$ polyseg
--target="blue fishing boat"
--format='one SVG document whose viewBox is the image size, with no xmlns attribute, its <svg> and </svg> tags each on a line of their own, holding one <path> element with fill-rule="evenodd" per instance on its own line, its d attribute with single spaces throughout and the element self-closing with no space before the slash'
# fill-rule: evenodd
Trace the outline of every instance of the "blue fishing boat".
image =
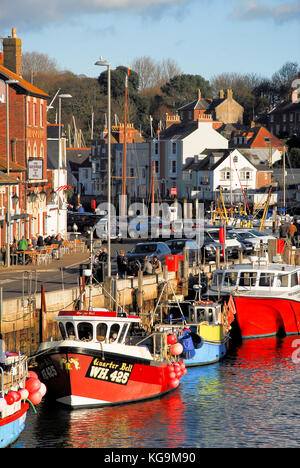
<svg viewBox="0 0 300 468">
<path fill-rule="evenodd" d="M 25 425 L 27 411 L 29 407 L 29 403 L 22 399 L 20 388 L 25 388 L 26 377 L 27 373 L 27 357 L 16 353 L 7 353 L 5 355 L 5 359 L 0 366 L 0 448 L 4 448 L 7 447 L 16 441 L 24 429 Z"/>
<path fill-rule="evenodd" d="M 198 299 L 193 301 L 180 304 L 173 301 L 167 305 L 170 308 L 168 325 L 160 323 L 160 328 L 170 335 L 174 334 L 182 346 L 182 352 L 180 356 L 186 367 L 207 365 L 218 362 L 226 356 L 229 344 L 231 325 L 234 319 L 235 311 L 232 299 L 227 303 L 221 304 L 217 302 L 207 301 Z M 182 309 L 184 305 L 187 310 L 184 314 Z M 179 310 L 179 314 L 174 310 Z"/>
<path fill-rule="evenodd" d="M 5 448 L 11 445 L 19 438 L 25 427 L 27 411 L 31 405 L 34 409 L 34 405 L 39 404 L 46 392 L 46 386 L 39 381 L 37 374 L 32 371 L 28 371 L 28 360 L 27 356 L 12 352 L 1 352 L 0 369 L 0 448 Z"/>
</svg>

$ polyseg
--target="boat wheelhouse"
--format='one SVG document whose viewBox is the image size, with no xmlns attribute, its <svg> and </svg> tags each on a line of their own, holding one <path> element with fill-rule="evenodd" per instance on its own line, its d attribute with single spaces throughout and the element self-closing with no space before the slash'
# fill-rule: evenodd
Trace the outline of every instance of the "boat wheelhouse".
<svg viewBox="0 0 300 468">
<path fill-rule="evenodd" d="M 300 330 L 300 267 L 296 266 L 262 262 L 253 262 L 249 264 L 230 265 L 227 269 L 215 270 L 212 277 L 211 284 L 207 292 L 208 297 L 225 298 L 232 295 L 235 301 L 237 325 L 242 337 L 246 338 L 267 336 L 279 334 L 299 334 Z"/>
<path fill-rule="evenodd" d="M 179 385 L 179 380 L 174 381 L 169 378 L 168 367 L 177 360 L 171 355 L 168 349 L 166 334 L 147 331 L 142 327 L 140 317 L 136 315 L 129 315 L 124 312 L 112 312 L 105 309 L 94 309 L 86 311 L 61 311 L 56 319 L 62 336 L 61 340 L 42 343 L 37 358 L 41 379 L 47 383 L 48 394 L 53 396 L 57 402 L 73 407 L 98 406 L 110 405 L 133 402 L 156 397 L 171 391 Z"/>
</svg>

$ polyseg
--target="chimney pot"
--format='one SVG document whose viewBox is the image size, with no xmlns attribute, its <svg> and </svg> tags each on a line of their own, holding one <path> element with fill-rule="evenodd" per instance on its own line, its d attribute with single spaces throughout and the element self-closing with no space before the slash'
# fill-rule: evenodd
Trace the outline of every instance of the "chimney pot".
<svg viewBox="0 0 300 468">
<path fill-rule="evenodd" d="M 16 28 L 12 28 L 12 37 L 15 38 L 17 37 L 17 29 Z"/>
</svg>

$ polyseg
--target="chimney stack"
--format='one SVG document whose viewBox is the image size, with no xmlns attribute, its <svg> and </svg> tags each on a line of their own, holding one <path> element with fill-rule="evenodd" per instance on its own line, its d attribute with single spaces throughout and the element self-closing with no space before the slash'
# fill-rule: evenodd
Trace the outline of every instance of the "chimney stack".
<svg viewBox="0 0 300 468">
<path fill-rule="evenodd" d="M 219 93 L 219 97 L 220 99 L 224 99 L 224 90 L 222 89 L 220 89 Z"/>
<path fill-rule="evenodd" d="M 298 94 L 297 89 L 294 89 L 291 94 L 291 99 L 292 103 L 295 103 L 298 99 Z"/>
<path fill-rule="evenodd" d="M 198 89 L 197 96 L 198 100 L 202 99 L 201 98 L 201 91 L 202 90 Z"/>
<path fill-rule="evenodd" d="M 22 43 L 21 39 L 17 37 L 17 32 L 16 28 L 12 28 L 12 36 L 3 39 L 3 57 L 4 55 L 3 65 L 8 69 L 19 76 L 22 76 Z"/>
<path fill-rule="evenodd" d="M 230 100 L 232 100 L 233 96 L 233 92 L 232 89 L 227 89 L 227 98 Z"/>
</svg>

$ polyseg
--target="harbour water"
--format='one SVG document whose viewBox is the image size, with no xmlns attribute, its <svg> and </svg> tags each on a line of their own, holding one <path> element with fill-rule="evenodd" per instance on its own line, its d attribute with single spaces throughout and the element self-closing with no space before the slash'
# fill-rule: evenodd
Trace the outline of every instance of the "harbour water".
<svg viewBox="0 0 300 468">
<path fill-rule="evenodd" d="M 181 380 L 180 388 L 165 397 L 147 402 L 115 407 L 78 410 L 70 411 L 62 407 L 45 402 L 38 406 L 36 415 L 32 410 L 28 414 L 26 427 L 20 438 L 11 448 L 171 448 L 202 448 L 249 447 L 253 448 L 278 447 L 298 447 L 300 443 L 300 399 L 299 395 L 300 379 L 300 337 L 294 336 L 280 339 L 275 337 L 245 341 L 240 345 L 230 350 L 228 355 L 221 363 L 199 368 L 190 368 L 187 373 Z"/>
</svg>

